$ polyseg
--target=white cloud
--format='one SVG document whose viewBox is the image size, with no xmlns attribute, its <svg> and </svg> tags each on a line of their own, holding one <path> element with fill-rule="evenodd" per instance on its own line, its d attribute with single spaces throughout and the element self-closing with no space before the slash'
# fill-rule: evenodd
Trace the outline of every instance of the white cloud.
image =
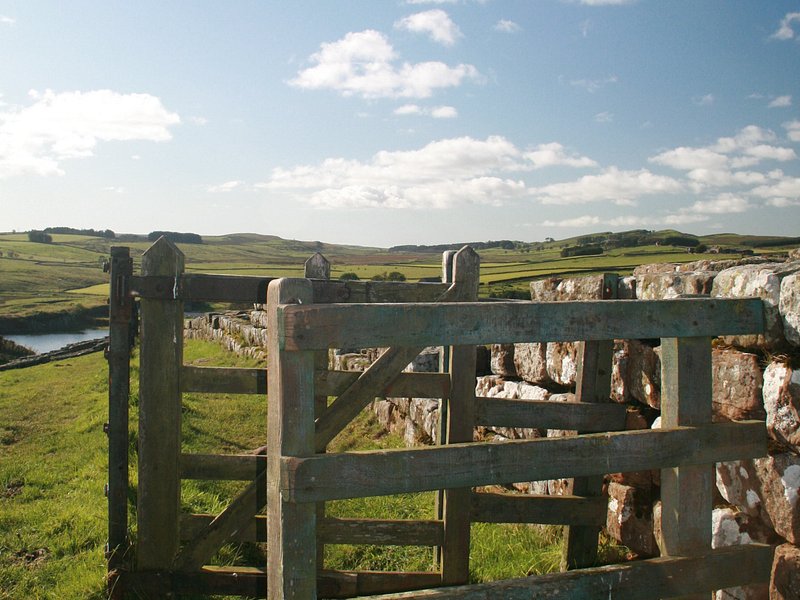
<svg viewBox="0 0 800 600">
<path fill-rule="evenodd" d="M 774 132 L 755 126 L 748 126 L 739 131 L 735 136 L 718 138 L 716 142 L 705 147 L 680 147 L 666 151 L 649 158 L 649 162 L 666 166 L 674 169 L 686 171 L 692 188 L 697 193 L 709 187 L 747 186 L 765 184 L 772 175 L 760 172 L 739 170 L 757 165 L 766 160 L 784 162 L 798 159 L 795 151 L 791 148 L 776 146 L 766 142 L 773 142 L 778 139 Z"/>
<path fill-rule="evenodd" d="M 793 13 L 787 13 L 785 17 L 781 21 L 779 27 L 771 37 L 780 40 L 788 40 L 796 37 L 791 23 L 800 22 L 800 12 L 795 12 Z"/>
<path fill-rule="evenodd" d="M 367 161 L 328 158 L 318 165 L 303 165 L 288 169 L 274 169 L 268 181 L 258 184 L 259 188 L 291 194 L 297 199 L 323 207 L 374 208 L 441 208 L 462 204 L 479 204 L 498 205 L 530 195 L 529 189 L 523 181 L 509 178 L 508 173 L 531 171 L 548 166 L 595 166 L 589 158 L 568 154 L 560 144 L 543 144 L 530 151 L 522 151 L 502 136 L 491 136 L 483 140 L 466 137 L 437 140 L 415 150 L 378 152 Z"/>
<path fill-rule="evenodd" d="M 792 200 L 797 201 L 800 197 L 800 177 L 782 176 L 777 182 L 766 185 L 759 186 L 751 190 L 751 194 L 757 197 L 775 200 L 775 199 Z"/>
<path fill-rule="evenodd" d="M 438 119 L 444 119 L 455 118 L 459 115 L 456 108 L 451 106 L 422 107 L 416 104 L 405 104 L 394 110 L 393 114 L 400 116 L 429 116 Z"/>
<path fill-rule="evenodd" d="M 103 188 L 103 191 L 106 191 L 111 192 L 117 194 L 122 194 L 126 192 L 125 188 L 124 187 L 116 186 L 107 186 Z"/>
<path fill-rule="evenodd" d="M 9 25 L 13 25 L 16 23 L 16 19 L 5 15 L 0 15 L 0 24 Z"/>
<path fill-rule="evenodd" d="M 542 225 L 548 227 L 585 227 L 597 225 L 601 224 L 601 220 L 598 216 L 585 215 L 578 217 L 559 220 L 546 220 L 542 222 Z"/>
<path fill-rule="evenodd" d="M 779 96 L 773 99 L 768 105 L 769 108 L 781 108 L 790 107 L 792 104 L 792 95 L 782 95 L 784 96 Z"/>
<path fill-rule="evenodd" d="M 208 119 L 204 117 L 200 116 L 190 116 L 186 119 L 193 124 L 197 125 L 202 126 L 206 125 L 208 123 Z"/>
<path fill-rule="evenodd" d="M 333 89 L 345 96 L 357 95 L 367 99 L 386 98 L 427 98 L 439 89 L 459 86 L 467 80 L 480 81 L 480 75 L 474 65 L 460 64 L 454 67 L 435 61 L 397 65 L 397 55 L 385 36 L 373 29 L 349 34 L 340 40 L 322 44 L 320 50 L 309 58 L 315 65 L 299 72 L 288 84 L 305 89 Z"/>
<path fill-rule="evenodd" d="M 441 119 L 445 119 L 456 118 L 458 114 L 457 110 L 451 106 L 439 106 L 431 108 L 430 115 L 434 118 Z"/>
<path fill-rule="evenodd" d="M 641 216 L 631 215 L 622 215 L 608 218 L 592 215 L 588 215 L 560 220 L 547 220 L 542 223 L 543 226 L 580 228 L 602 226 L 631 228 L 653 226 L 674 226 L 707 221 L 709 216 L 694 214 L 678 213 L 674 214 Z"/>
<path fill-rule="evenodd" d="M 231 180 L 221 184 L 209 186 L 206 190 L 210 193 L 227 193 L 242 187 L 246 184 L 242 181 L 236 180 Z"/>
<path fill-rule="evenodd" d="M 456 4 L 460 0 L 406 0 L 406 4 L 413 5 L 436 4 L 434 5 L 451 4 Z"/>
<path fill-rule="evenodd" d="M 553 184 L 533 189 L 534 194 L 545 204 L 574 204 L 605 201 L 623 205 L 634 203 L 637 198 L 647 195 L 679 192 L 684 189 L 683 184 L 675 179 L 654 174 L 646 169 L 635 171 L 621 170 L 615 167 L 609 167 L 598 175 L 586 175 L 575 181 Z"/>
<path fill-rule="evenodd" d="M 446 12 L 440 9 L 433 9 L 404 17 L 395 23 L 395 28 L 428 35 L 431 40 L 446 46 L 453 46 L 458 38 L 462 36 L 459 28 L 450 18 Z"/>
<path fill-rule="evenodd" d="M 406 115 L 419 115 L 424 113 L 423 109 L 419 105 L 413 104 L 406 104 L 399 107 L 393 111 L 395 115 L 405 116 Z"/>
<path fill-rule="evenodd" d="M 90 157 L 99 142 L 141 140 L 159 142 L 171 139 L 170 127 L 180 123 L 180 116 L 168 111 L 157 97 L 147 94 L 123 94 L 110 90 L 79 91 L 58 93 L 48 90 L 43 93 L 31 91 L 32 105 L 22 108 L 17 107 L 0 112 L 0 178 L 27 173 L 42 175 L 62 174 L 61 160 Z"/>
<path fill-rule="evenodd" d="M 596 167 L 597 163 L 593 160 L 585 156 L 569 155 L 566 153 L 564 148 L 560 143 L 554 142 L 553 143 L 541 144 L 531 151 L 525 152 L 524 157 L 530 161 L 535 169 L 552 166 L 566 166 L 579 168 L 586 167 Z"/>
<path fill-rule="evenodd" d="M 782 125 L 787 131 L 787 136 L 791 141 L 796 142 L 800 142 L 800 120 L 792 120 L 794 121 L 787 122 Z"/>
<path fill-rule="evenodd" d="M 606 111 L 595 114 L 594 117 L 595 122 L 600 123 L 608 123 L 613 122 L 614 115 L 607 111 Z"/>
<path fill-rule="evenodd" d="M 585 79 L 571 80 L 570 85 L 584 89 L 590 93 L 594 93 L 606 85 L 619 82 L 616 74 L 602 79 Z"/>
<path fill-rule="evenodd" d="M 686 210 L 686 212 L 704 214 L 720 214 L 741 213 L 750 209 L 751 205 L 742 197 L 738 195 L 730 193 L 719 194 L 716 198 L 708 200 L 701 200 L 697 201 Z"/>
<path fill-rule="evenodd" d="M 505 19 L 501 19 L 495 24 L 494 29 L 501 32 L 508 33 L 515 33 L 520 31 L 521 27 L 515 22 L 511 20 Z"/>
<path fill-rule="evenodd" d="M 696 96 L 691 99 L 693 103 L 698 106 L 709 106 L 713 104 L 715 99 L 713 94 L 709 93 L 701 96 Z"/>
</svg>

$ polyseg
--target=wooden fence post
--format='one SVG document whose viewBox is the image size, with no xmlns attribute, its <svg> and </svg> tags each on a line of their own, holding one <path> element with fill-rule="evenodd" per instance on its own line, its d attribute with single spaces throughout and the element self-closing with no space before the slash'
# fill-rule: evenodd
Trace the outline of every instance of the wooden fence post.
<svg viewBox="0 0 800 600">
<path fill-rule="evenodd" d="M 281 279 L 270 283 L 268 290 L 268 447 L 267 506 L 268 522 L 267 593 L 270 600 L 316 598 L 316 505 L 312 503 L 296 503 L 285 501 L 282 488 L 282 457 L 305 457 L 313 455 L 315 432 L 314 351 L 288 352 L 283 350 L 281 337 L 282 305 L 297 303 L 311 303 L 313 299 L 311 282 L 306 279 Z"/>
<path fill-rule="evenodd" d="M 330 280 L 331 263 L 318 251 L 304 263 L 304 277 L 308 279 L 319 279 Z M 314 352 L 315 371 L 328 371 L 328 350 Z M 327 395 L 316 395 L 314 400 L 315 406 L 315 418 L 321 417 L 327 409 L 328 399 Z M 318 539 L 317 544 L 317 564 L 320 569 L 324 568 L 324 544 Z M 317 519 L 320 523 L 325 515 L 325 502 L 317 503 Z M 315 448 L 316 453 L 325 453 L 327 444 L 318 444 Z"/>
<path fill-rule="evenodd" d="M 661 550 L 665 556 L 697 556 L 707 553 L 711 549 L 714 472 L 713 464 L 661 469 L 662 531 Z M 712 403 L 711 338 L 704 337 L 662 339 L 662 348 L 661 428 L 704 425 L 712 422 Z M 690 598 L 709 598 L 708 592 L 690 596 Z"/>
<path fill-rule="evenodd" d="M 179 468 L 181 445 L 181 396 L 180 377 L 183 353 L 183 303 L 176 295 L 184 269 L 184 255 L 163 236 L 145 252 L 142 258 L 142 276 L 170 276 L 175 278 L 174 297 L 170 299 L 141 299 L 141 336 L 139 410 L 139 455 L 137 516 L 138 528 L 137 551 L 137 570 L 170 569 L 177 552 L 179 540 L 180 477 Z"/>
<path fill-rule="evenodd" d="M 591 403 L 610 401 L 614 340 L 599 340 L 579 343 L 575 401 Z M 599 526 L 564 526 L 561 571 L 594 566 L 597 560 Z M 594 497 L 602 495 L 603 475 L 576 478 L 572 481 L 570 493 L 577 496 Z M 603 274 L 602 299 L 612 299 L 617 297 L 617 274 Z"/>
<path fill-rule="evenodd" d="M 466 584 L 469 579 L 469 565 L 472 488 L 444 489 L 442 506 L 444 526 L 444 537 L 441 558 L 442 583 L 446 585 Z M 446 414 L 447 418 L 445 443 L 450 444 L 473 441 L 473 432 L 475 424 L 476 349 L 474 345 L 450 347 L 449 368 L 451 379 L 451 387 Z M 471 247 L 464 247 L 454 256 L 453 281 L 459 288 L 456 301 L 477 301 L 480 269 L 480 257 Z"/>
<path fill-rule="evenodd" d="M 132 274 L 132 261 L 128 247 L 112 247 L 110 266 L 109 327 L 109 343 L 107 357 L 109 368 L 109 396 L 107 432 L 109 447 L 108 470 L 108 536 L 107 555 L 109 572 L 124 566 L 125 553 L 128 547 L 128 487 L 129 483 L 128 438 L 129 414 L 128 410 L 130 390 L 131 319 L 133 312 L 133 300 L 127 291 L 128 279 Z M 109 595 L 114 598 L 121 597 L 121 586 L 116 578 L 109 578 Z"/>
</svg>

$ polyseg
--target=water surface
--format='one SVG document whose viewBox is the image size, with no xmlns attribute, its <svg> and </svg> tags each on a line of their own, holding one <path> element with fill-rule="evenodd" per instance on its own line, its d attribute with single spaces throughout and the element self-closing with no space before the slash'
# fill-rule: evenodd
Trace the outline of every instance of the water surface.
<svg viewBox="0 0 800 600">
<path fill-rule="evenodd" d="M 44 333 L 20 335 L 3 335 L 4 339 L 11 340 L 17 344 L 27 347 L 39 354 L 48 352 L 59 349 L 69 344 L 82 341 L 106 337 L 108 334 L 108 328 L 94 328 L 81 331 Z"/>
</svg>

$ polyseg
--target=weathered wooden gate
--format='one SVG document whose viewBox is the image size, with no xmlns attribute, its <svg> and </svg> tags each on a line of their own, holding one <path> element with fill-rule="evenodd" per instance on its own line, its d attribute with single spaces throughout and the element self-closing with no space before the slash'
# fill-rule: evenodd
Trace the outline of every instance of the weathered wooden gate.
<svg viewBox="0 0 800 600">
<path fill-rule="evenodd" d="M 700 593 L 769 579 L 772 551 L 769 546 L 753 545 L 711 550 L 711 519 L 714 462 L 756 457 L 766 454 L 766 432 L 764 422 L 711 423 L 711 339 L 717 335 L 761 332 L 763 326 L 762 301 L 691 298 L 663 301 L 617 301 L 548 303 L 364 304 L 314 305 L 312 285 L 302 279 L 284 279 L 270 284 L 267 305 L 271 320 L 269 350 L 268 521 L 268 598 L 310 598 L 326 595 L 316 576 L 317 503 L 329 500 L 444 489 L 442 565 L 440 588 L 385 596 L 395 598 L 658 598 Z M 438 447 L 331 454 L 318 453 L 314 405 L 314 353 L 332 347 L 388 346 L 419 348 L 430 344 L 451 346 L 446 444 Z M 494 521 L 565 521 L 573 525 L 567 534 L 575 549 L 567 555 L 568 567 L 591 564 L 591 538 L 597 536 L 599 477 L 606 473 L 635 471 L 661 468 L 662 558 L 596 568 L 581 568 L 563 574 L 466 586 L 468 578 L 470 522 L 486 517 Z M 471 441 L 476 423 L 545 426 L 586 431 L 622 429 L 619 407 L 587 402 L 608 397 L 609 339 L 662 338 L 662 429 L 491 443 Z M 562 404 L 475 398 L 473 349 L 476 344 L 584 340 L 579 402 Z M 475 494 L 472 487 L 565 477 L 576 478 L 574 486 L 588 495 L 551 498 Z"/>
<path fill-rule="evenodd" d="M 579 570 L 559 578 L 565 596 L 587 581 L 608 593 L 611 578 L 634 590 L 628 597 L 668 596 L 769 578 L 769 549 L 758 547 L 710 553 L 711 462 L 764 454 L 766 437 L 763 424 L 710 425 L 710 335 L 761 329 L 761 302 L 696 300 L 654 302 L 477 304 L 478 256 L 470 249 L 446 255 L 444 284 L 410 284 L 328 281 L 323 261 L 307 262 L 307 279 L 297 280 L 183 274 L 182 255 L 163 239 L 144 255 L 142 276 L 134 277 L 126 248 L 112 251 L 110 380 L 109 527 L 111 586 L 119 598 L 129 591 L 147 596 L 170 592 L 266 596 L 268 578 L 271 598 L 345 597 L 468 583 L 470 524 L 475 521 L 568 524 L 564 567 L 589 567 L 595 563 L 598 529 L 605 519 L 605 501 L 600 495 L 602 473 L 664 467 L 665 545 L 671 557 L 614 568 Z M 471 442 L 475 425 L 573 429 L 585 434 L 623 429 L 625 408 L 608 403 L 612 338 L 665 337 L 664 341 L 664 430 L 485 445 Z M 487 342 L 583 340 L 576 404 L 475 398 L 475 345 Z M 188 367 L 182 364 L 183 300 L 264 302 L 269 284 L 269 365 L 267 370 Z M 266 393 L 269 386 L 267 455 L 186 455 L 180 449 L 180 396 L 183 391 Z M 326 455 L 327 443 L 377 395 L 442 398 L 440 448 Z M 326 543 L 408 544 L 438 547 L 438 561 L 429 573 L 339 572 L 322 569 L 321 548 Z M 139 472 L 135 561 L 127 557 L 127 408 L 130 319 L 134 295 L 140 298 L 142 329 L 140 372 Z M 437 519 L 428 521 L 389 521 L 325 517 L 325 500 L 440 489 Z M 219 515 L 182 515 L 179 510 L 181 478 L 244 480 L 249 485 Z M 573 495 L 559 497 L 527 497 L 474 492 L 473 486 L 575 476 Z M 268 568 L 210 567 L 209 560 L 225 542 L 269 541 Z M 328 347 L 390 347 L 364 374 L 326 371 Z M 424 346 L 447 344 L 444 373 L 401 373 Z M 510 595 L 515 588 L 531 597 L 528 580 L 478 587 L 468 593 Z M 703 574 L 695 587 L 674 583 L 674 573 L 697 567 Z M 628 582 L 628 573 L 669 580 L 644 591 L 638 575 Z M 747 569 L 719 569 L 730 560 L 743 561 Z M 463 588 L 434 593 L 462 597 Z M 440 301 L 468 303 L 457 307 Z M 735 446 L 725 438 L 738 435 Z"/>
</svg>

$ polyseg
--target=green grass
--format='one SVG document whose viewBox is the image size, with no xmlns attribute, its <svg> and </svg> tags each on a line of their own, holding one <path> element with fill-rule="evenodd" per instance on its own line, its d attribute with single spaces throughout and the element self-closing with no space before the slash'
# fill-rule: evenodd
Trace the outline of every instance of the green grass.
<svg viewBox="0 0 800 600">
<path fill-rule="evenodd" d="M 44 598 L 102 598 L 104 593 L 106 524 L 106 501 L 103 495 L 107 466 L 107 441 L 101 427 L 107 416 L 107 366 L 100 353 L 22 370 L 0 372 L 0 599 Z M 184 452 L 245 452 L 266 443 L 266 398 L 231 394 L 211 395 L 184 394 L 182 431 Z M 534 526 L 506 526 L 475 524 L 472 531 L 472 577 L 475 582 L 548 571 L 558 566 L 559 529 Z M 430 570 L 433 563 L 432 549 L 419 547 L 330 545 L 326 549 L 326 568 L 349 569 Z M 326 513 L 335 516 L 383 518 L 434 518 L 434 493 L 423 493 L 330 502 Z M 402 438 L 384 431 L 369 411 L 365 411 L 332 442 L 332 451 L 403 447 Z M 182 483 L 182 509 L 195 512 L 219 512 L 243 484 L 238 482 L 210 482 L 189 480 Z M 185 349 L 185 363 L 208 366 L 256 366 L 255 361 L 239 359 L 212 343 L 188 340 Z M 218 564 L 264 564 L 264 547 L 256 544 L 226 545 L 213 560 Z M 134 497 L 136 488 L 136 421 L 138 398 L 138 364 L 132 361 L 131 446 L 131 484 Z M 135 517 L 132 510 L 129 518 L 135 540 Z"/>
</svg>

